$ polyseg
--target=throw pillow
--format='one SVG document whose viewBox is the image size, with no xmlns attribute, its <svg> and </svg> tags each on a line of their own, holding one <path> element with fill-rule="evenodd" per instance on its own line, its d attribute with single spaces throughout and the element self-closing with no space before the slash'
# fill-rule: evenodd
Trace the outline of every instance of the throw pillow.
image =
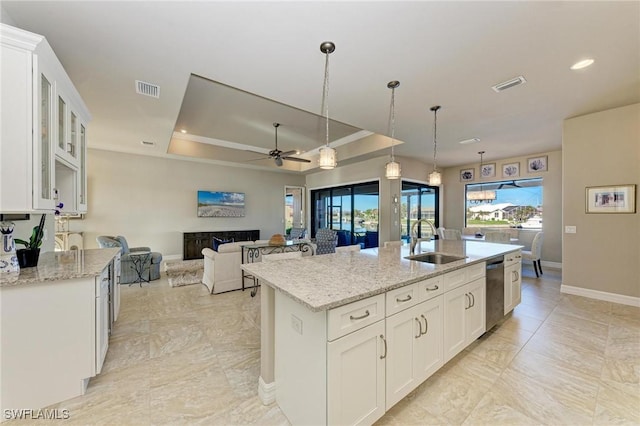
<svg viewBox="0 0 640 426">
<path fill-rule="evenodd" d="M 233 238 L 225 240 L 224 239 L 220 239 L 216 237 L 213 237 L 213 242 L 212 247 L 214 251 L 218 251 L 218 249 L 219 245 L 227 243 L 231 243 L 235 241 L 234 240 Z"/>
</svg>

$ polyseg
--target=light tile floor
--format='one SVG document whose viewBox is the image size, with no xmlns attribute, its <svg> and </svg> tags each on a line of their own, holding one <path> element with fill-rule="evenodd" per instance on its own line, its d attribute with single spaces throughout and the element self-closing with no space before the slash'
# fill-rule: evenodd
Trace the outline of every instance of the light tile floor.
<svg viewBox="0 0 640 426">
<path fill-rule="evenodd" d="M 537 279 L 531 270 L 525 266 L 521 304 L 507 320 L 475 342 L 389 411 L 377 424 L 392 425 L 464 424 L 471 425 L 579 425 L 640 424 L 640 309 L 560 293 L 560 271 L 545 269 L 543 278 Z M 49 407 L 69 410 L 71 417 L 65 424 L 110 425 L 202 424 L 207 425 L 288 425 L 288 421 L 276 405 L 263 406 L 257 396 L 260 348 L 259 337 L 259 298 L 240 291 L 211 296 L 202 285 L 171 288 L 165 277 L 142 288 L 123 286 L 120 317 L 115 324 L 102 374 L 92 379 L 86 395 Z"/>
</svg>

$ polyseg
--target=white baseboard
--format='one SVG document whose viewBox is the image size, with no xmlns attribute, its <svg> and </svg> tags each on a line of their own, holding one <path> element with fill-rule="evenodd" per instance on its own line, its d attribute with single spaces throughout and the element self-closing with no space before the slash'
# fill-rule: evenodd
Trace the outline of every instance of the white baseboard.
<svg viewBox="0 0 640 426">
<path fill-rule="evenodd" d="M 260 375 L 259 379 L 258 390 L 259 397 L 264 405 L 269 405 L 275 402 L 276 398 L 276 386 L 275 382 L 269 383 L 270 384 L 265 383 L 262 377 Z"/>
<path fill-rule="evenodd" d="M 171 255 L 163 255 L 163 261 L 172 260 L 182 260 L 183 258 L 183 256 L 178 254 L 175 254 Z"/>
<path fill-rule="evenodd" d="M 576 295 L 594 299 L 627 305 L 631 306 L 640 307 L 640 298 L 595 290 L 561 284 L 561 292 L 563 293 Z"/>
<path fill-rule="evenodd" d="M 554 269 L 562 269 L 562 264 L 563 263 L 559 262 L 541 261 L 541 265 L 544 267 L 546 267 Z"/>
</svg>

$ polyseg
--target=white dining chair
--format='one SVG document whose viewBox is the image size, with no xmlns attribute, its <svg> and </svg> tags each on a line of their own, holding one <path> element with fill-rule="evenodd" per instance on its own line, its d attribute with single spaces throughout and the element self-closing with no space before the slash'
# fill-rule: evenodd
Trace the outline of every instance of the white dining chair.
<svg viewBox="0 0 640 426">
<path fill-rule="evenodd" d="M 543 241 L 543 232 L 538 232 L 534 237 L 531 247 L 531 250 L 522 250 L 522 259 L 532 261 L 537 278 L 542 275 L 541 262 L 541 253 Z"/>
</svg>

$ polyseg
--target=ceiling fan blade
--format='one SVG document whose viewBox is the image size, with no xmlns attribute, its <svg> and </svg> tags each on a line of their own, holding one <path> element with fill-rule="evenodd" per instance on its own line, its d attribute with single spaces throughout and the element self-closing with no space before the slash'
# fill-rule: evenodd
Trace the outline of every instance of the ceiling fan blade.
<svg viewBox="0 0 640 426">
<path fill-rule="evenodd" d="M 289 150 L 291 151 L 282 152 L 281 151 L 279 155 L 282 157 L 286 157 L 293 154 L 297 154 L 297 151 L 295 150 Z"/>
<path fill-rule="evenodd" d="M 271 157 L 267 156 L 263 156 L 265 157 L 251 159 L 247 160 L 244 160 L 247 162 L 263 160 L 271 159 Z"/>
<path fill-rule="evenodd" d="M 260 154 L 266 156 L 265 158 L 269 158 L 269 154 L 264 152 L 257 151 L 245 149 L 244 151 L 249 152 L 255 153 L 256 154 Z"/>
<path fill-rule="evenodd" d="M 292 161 L 305 163 L 309 163 L 312 161 L 310 160 L 301 158 L 293 157 L 283 157 L 281 158 L 288 161 Z"/>
</svg>

